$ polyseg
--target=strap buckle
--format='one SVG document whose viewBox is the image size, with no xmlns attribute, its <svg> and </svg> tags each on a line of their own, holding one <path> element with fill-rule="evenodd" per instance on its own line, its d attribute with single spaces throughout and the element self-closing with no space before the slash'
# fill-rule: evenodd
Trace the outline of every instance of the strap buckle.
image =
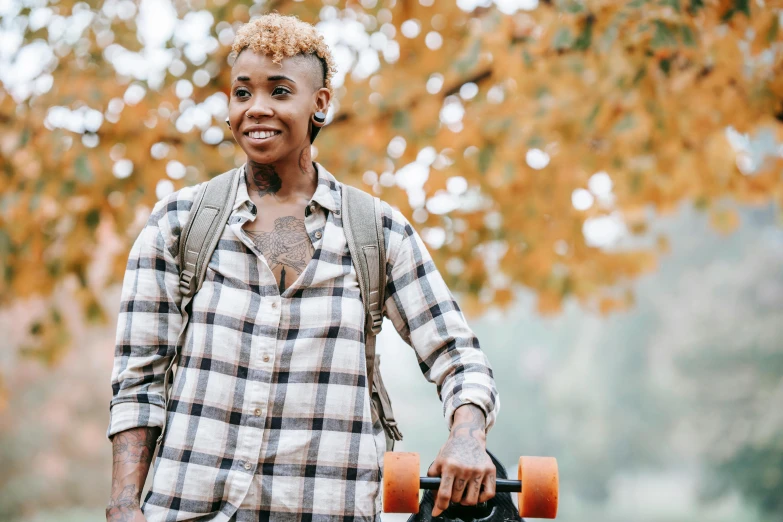
<svg viewBox="0 0 783 522">
<path fill-rule="evenodd" d="M 377 335 L 382 330 L 383 315 L 381 310 L 374 310 L 368 312 L 367 318 L 367 329 L 368 333 L 372 333 L 373 335 Z"/>
<path fill-rule="evenodd" d="M 179 284 L 181 292 L 186 295 L 190 294 L 191 288 L 191 283 L 195 274 L 188 269 L 181 271 Z"/>
<path fill-rule="evenodd" d="M 401 432 L 398 428 L 395 420 L 386 418 L 381 419 L 381 423 L 384 429 L 390 438 L 396 441 L 403 441 L 403 436 Z"/>
</svg>

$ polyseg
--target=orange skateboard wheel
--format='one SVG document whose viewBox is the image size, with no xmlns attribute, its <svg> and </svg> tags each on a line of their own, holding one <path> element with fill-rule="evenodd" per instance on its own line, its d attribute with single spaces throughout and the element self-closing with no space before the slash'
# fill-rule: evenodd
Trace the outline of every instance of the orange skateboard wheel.
<svg viewBox="0 0 783 522">
<path fill-rule="evenodd" d="M 383 511 L 389 513 L 419 513 L 419 497 L 420 481 L 419 477 L 420 463 L 419 455 L 415 453 L 395 452 L 387 452 L 384 456 L 383 487 Z"/>
<path fill-rule="evenodd" d="M 551 457 L 538 457 L 524 456 L 519 459 L 518 478 L 521 483 L 521 490 L 518 497 L 519 512 L 521 517 L 540 518 L 548 518 L 552 519 L 556 517 L 558 506 L 559 480 L 558 468 L 556 459 Z"/>
</svg>

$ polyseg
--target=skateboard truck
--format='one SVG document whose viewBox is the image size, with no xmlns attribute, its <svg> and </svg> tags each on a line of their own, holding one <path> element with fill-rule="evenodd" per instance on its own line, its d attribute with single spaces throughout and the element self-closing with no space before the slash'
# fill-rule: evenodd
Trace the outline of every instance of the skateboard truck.
<svg viewBox="0 0 783 522">
<path fill-rule="evenodd" d="M 496 479 L 496 492 L 518 492 L 518 509 L 521 517 L 552 519 L 556 517 L 558 505 L 559 481 L 557 462 L 555 458 L 522 456 L 519 460 L 518 480 Z M 390 513 L 419 513 L 419 489 L 438 490 L 441 481 L 439 477 L 419 477 L 420 462 L 418 453 L 387 452 L 384 457 L 383 490 L 383 511 Z"/>
</svg>

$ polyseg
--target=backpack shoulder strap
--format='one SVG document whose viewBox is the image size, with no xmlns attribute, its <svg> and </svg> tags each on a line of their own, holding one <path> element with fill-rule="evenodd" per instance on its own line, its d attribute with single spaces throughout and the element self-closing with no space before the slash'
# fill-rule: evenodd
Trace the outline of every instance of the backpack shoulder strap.
<svg viewBox="0 0 783 522">
<path fill-rule="evenodd" d="M 375 352 L 376 338 L 382 327 L 386 282 L 386 256 L 383 230 L 381 200 L 357 188 L 343 184 L 342 199 L 342 210 L 343 226 L 352 260 L 356 271 L 365 311 L 365 349 L 367 380 L 367 386 L 372 402 L 374 393 L 379 402 L 378 415 L 389 439 L 402 440 L 402 435 L 397 428 L 388 396 L 379 371 Z"/>
<path fill-rule="evenodd" d="M 385 285 L 385 246 L 380 218 L 381 212 L 379 199 L 351 186 L 343 185 L 342 202 L 343 226 L 352 260 L 356 270 L 366 315 L 365 334 L 373 337 L 381 331 L 382 323 L 383 292 Z M 375 354 L 367 353 L 368 369 L 368 390 L 372 382 L 372 367 L 370 363 Z"/>
<path fill-rule="evenodd" d="M 192 297 L 199 289 L 205 276 L 206 268 L 219 240 L 232 209 L 237 190 L 235 175 L 236 168 L 210 179 L 196 196 L 187 222 L 181 233 L 179 247 L 180 287 L 183 297 Z"/>
<path fill-rule="evenodd" d="M 178 365 L 179 351 L 184 341 L 189 319 L 189 304 L 203 282 L 209 261 L 216 247 L 232 209 L 237 190 L 237 185 L 235 175 L 236 169 L 232 169 L 211 179 L 200 189 L 195 198 L 187 221 L 181 230 L 178 254 L 179 272 L 179 285 L 181 293 L 180 309 L 182 316 L 182 322 L 174 354 L 164 374 L 163 391 L 166 410 L 168 410 L 169 390 L 168 382 L 173 379 L 174 365 Z M 164 422 L 157 443 L 162 441 L 166 428 L 166 420 L 169 415 L 164 415 Z"/>
</svg>

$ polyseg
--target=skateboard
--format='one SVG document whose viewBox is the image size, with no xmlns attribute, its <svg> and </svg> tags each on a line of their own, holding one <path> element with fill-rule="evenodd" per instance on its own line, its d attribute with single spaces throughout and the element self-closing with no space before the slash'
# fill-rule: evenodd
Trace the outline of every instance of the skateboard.
<svg viewBox="0 0 783 522">
<path fill-rule="evenodd" d="M 513 492 L 518 493 L 518 512 L 521 517 L 552 519 L 556 517 L 558 505 L 559 479 L 557 463 L 556 459 L 549 457 L 536 457 L 524 456 L 519 458 L 518 469 L 518 480 L 510 480 L 498 477 L 496 481 L 496 493 Z M 383 490 L 383 511 L 389 513 L 419 513 L 419 489 L 435 491 L 439 488 L 441 479 L 437 477 L 419 477 L 420 461 L 418 453 L 387 452 L 384 457 Z"/>
</svg>

